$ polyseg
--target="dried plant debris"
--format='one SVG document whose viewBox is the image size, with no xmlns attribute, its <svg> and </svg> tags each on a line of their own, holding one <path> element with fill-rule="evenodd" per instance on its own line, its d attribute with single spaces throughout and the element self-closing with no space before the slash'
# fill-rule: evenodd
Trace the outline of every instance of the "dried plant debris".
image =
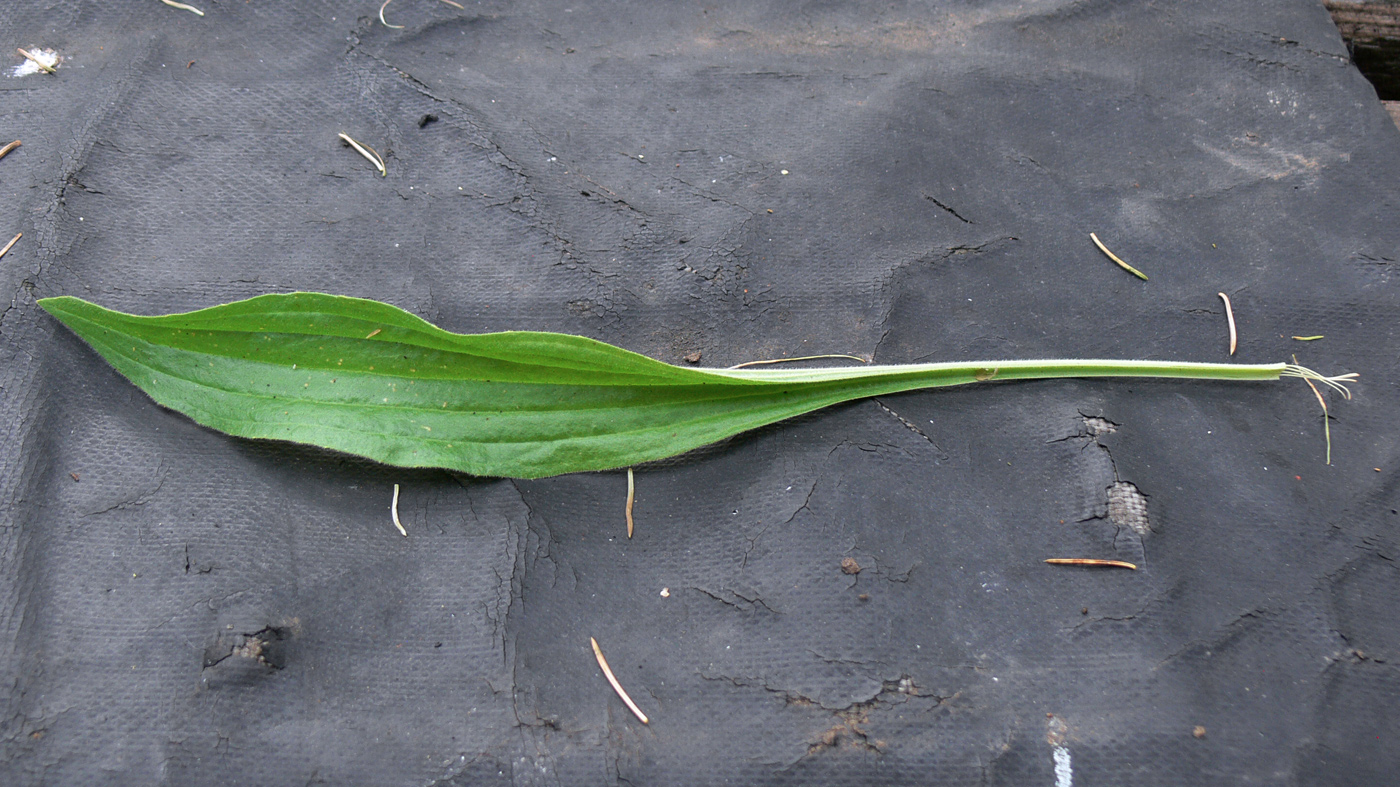
<svg viewBox="0 0 1400 787">
<path fill-rule="evenodd" d="M 1045 563 L 1055 565 L 1090 567 L 1115 567 L 1136 570 L 1138 566 L 1128 561 L 1080 558 L 1053 558 L 1044 560 Z"/>
<path fill-rule="evenodd" d="M 61 59 L 59 55 L 52 49 L 41 49 L 32 47 L 28 50 L 18 47 L 17 52 L 27 59 L 13 69 L 12 75 L 17 77 L 30 75 L 42 72 L 54 75 Z"/>
<path fill-rule="evenodd" d="M 1322 409 L 1324 424 L 1324 432 L 1326 449 L 1325 458 L 1325 463 L 1330 465 L 1331 450 L 1330 435 L 1330 416 L 1327 404 L 1323 396 L 1320 391 L 1311 379 L 1304 378 L 1309 387 L 1314 394 Z M 1342 387 L 1342 391 L 1345 397 L 1349 399 L 1350 395 L 1348 390 Z M 1294 359 L 1296 363 L 1296 355 Z"/>
<path fill-rule="evenodd" d="M 1227 318 L 1229 342 L 1229 354 L 1233 356 L 1235 354 L 1237 346 L 1237 332 L 1231 302 L 1228 296 L 1223 292 L 1217 292 L 1224 304 L 1225 314 Z"/>
<path fill-rule="evenodd" d="M 161 0 L 161 2 L 168 6 L 179 9 L 191 12 L 201 17 L 205 15 L 203 11 L 193 6 L 173 0 Z"/>
<path fill-rule="evenodd" d="M 732 369 L 739 369 L 754 366 L 823 359 L 831 359 L 835 358 L 855 360 L 864 363 L 870 363 L 869 359 L 858 356 L 846 354 L 822 354 L 818 355 L 785 358 L 758 360 L 737 364 L 727 368 Z"/>
<path fill-rule="evenodd" d="M 391 503 L 391 515 L 393 523 L 400 533 L 405 537 L 408 535 L 400 520 L 398 510 L 398 504 L 400 488 L 398 484 L 393 484 L 393 493 Z"/>
<path fill-rule="evenodd" d="M 630 466 L 627 470 L 627 493 L 625 511 L 625 515 L 627 527 L 627 535 L 630 540 L 633 536 L 634 527 L 633 512 L 633 508 L 635 500 L 635 487 L 633 470 Z"/>
<path fill-rule="evenodd" d="M 384 15 L 384 11 L 392 0 L 384 0 L 384 1 L 379 10 L 379 19 L 384 26 L 394 29 L 404 29 L 405 26 L 401 25 L 394 25 L 387 22 Z"/>
<path fill-rule="evenodd" d="M 344 133 L 339 133 L 338 136 L 373 164 L 379 171 L 382 177 L 387 176 L 386 166 L 382 157 L 372 148 L 364 144 L 357 141 Z"/>
<path fill-rule="evenodd" d="M 1148 280 L 1147 276 L 1139 270 L 1130 265 L 1118 257 L 1112 252 L 1097 238 L 1096 234 L 1091 232 L 1090 236 L 1094 244 L 1115 263 L 1125 270 L 1131 273 L 1144 281 Z"/>
<path fill-rule="evenodd" d="M 628 707 L 644 725 L 650 722 L 648 717 L 640 710 L 617 680 L 609 666 L 595 638 L 589 637 L 598 664 L 611 686 Z"/>
</svg>

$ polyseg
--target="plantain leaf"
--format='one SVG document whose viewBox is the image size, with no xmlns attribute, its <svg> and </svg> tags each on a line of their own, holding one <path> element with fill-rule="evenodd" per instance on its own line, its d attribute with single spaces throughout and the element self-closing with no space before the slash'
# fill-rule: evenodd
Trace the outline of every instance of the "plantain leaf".
<svg viewBox="0 0 1400 787">
<path fill-rule="evenodd" d="M 1247 380 L 1276 379 L 1294 366 L 1099 360 L 1006 361 L 808 369 L 705 369 L 677 367 L 588 338 L 544 332 L 453 334 L 393 306 L 373 301 L 318 293 L 269 294 L 189 313 L 150 317 L 115 312 L 70 296 L 42 299 L 39 304 L 82 338 L 120 372 L 162 405 L 229 435 L 307 443 L 405 467 L 439 467 L 477 475 L 528 478 L 622 467 L 671 456 L 748 430 L 844 401 L 912 389 L 979 382 L 1051 377 L 1144 376 Z"/>
</svg>

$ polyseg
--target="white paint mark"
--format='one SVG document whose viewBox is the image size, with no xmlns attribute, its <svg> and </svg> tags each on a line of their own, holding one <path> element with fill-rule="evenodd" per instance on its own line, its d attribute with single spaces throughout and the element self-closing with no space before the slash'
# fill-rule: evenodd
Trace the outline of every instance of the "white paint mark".
<svg viewBox="0 0 1400 787">
<path fill-rule="evenodd" d="M 1072 779 L 1071 756 L 1069 750 L 1062 746 L 1054 746 L 1053 751 L 1055 769 L 1056 787 L 1072 787 Z"/>
</svg>

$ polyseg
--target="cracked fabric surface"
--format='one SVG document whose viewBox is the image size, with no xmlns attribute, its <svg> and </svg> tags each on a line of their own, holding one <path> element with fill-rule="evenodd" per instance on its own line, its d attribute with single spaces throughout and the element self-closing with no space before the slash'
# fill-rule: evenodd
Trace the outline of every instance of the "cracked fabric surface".
<svg viewBox="0 0 1400 787">
<path fill-rule="evenodd" d="M 1400 464 L 1396 440 L 1400 137 L 1317 2 L 1253 2 L 627 3 L 396 1 L 381 26 L 372 2 L 203 3 L 204 18 L 158 3 L 23 2 L 0 15 L 0 40 L 59 51 L 58 75 L 0 76 L 0 134 L 24 141 L 0 163 L 0 242 L 25 234 L 0 263 L 7 294 L 0 317 L 0 784 L 35 784 L 849 784 L 1056 784 L 1063 766 L 1080 785 L 1385 784 L 1400 766 Z M 1355 401 L 1332 404 L 1333 465 L 1325 466 L 1318 404 L 1303 385 L 1152 381 L 1039 381 L 895 395 L 833 407 L 636 470 L 636 538 L 625 538 L 622 472 L 514 481 L 395 469 L 304 447 L 229 439 L 158 408 L 34 305 L 37 297 L 69 295 L 152 315 L 295 289 L 384 299 L 453 331 L 532 329 L 584 334 L 670 362 L 721 366 L 772 357 L 848 352 L 884 363 L 1072 356 L 1227 361 L 1221 290 L 1233 299 L 1241 363 L 1298 359 L 1328 372 L 1361 371 Z M 637 722 L 597 670 L 589 636 L 652 723 Z M 1137 572 L 1046 567 L 1051 556 L 1128 559 Z M 1089 231 L 1150 277 L 1144 283 L 1112 265 L 1088 240 Z M 338 140 L 340 132 L 377 149 L 387 177 Z M 394 483 L 407 539 L 388 520 Z"/>
</svg>

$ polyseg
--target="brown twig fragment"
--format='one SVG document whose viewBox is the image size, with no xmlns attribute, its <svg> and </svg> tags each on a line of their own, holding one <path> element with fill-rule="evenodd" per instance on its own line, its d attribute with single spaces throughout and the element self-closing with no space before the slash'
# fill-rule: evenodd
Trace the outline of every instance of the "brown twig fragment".
<svg viewBox="0 0 1400 787">
<path fill-rule="evenodd" d="M 627 471 L 627 494 L 625 511 L 627 526 L 627 534 L 629 539 L 632 538 L 634 529 L 633 508 L 635 497 L 635 491 L 633 470 L 630 466 Z"/>
<path fill-rule="evenodd" d="M 1224 292 L 1218 292 L 1218 295 L 1223 301 L 1228 324 L 1229 334 L 1229 354 L 1234 356 L 1237 346 L 1237 332 L 1230 299 Z"/>
<path fill-rule="evenodd" d="M 406 537 L 408 535 L 400 520 L 398 512 L 399 485 L 394 483 L 393 490 L 393 495 L 391 503 L 391 514 L 393 523 L 402 535 Z"/>
<path fill-rule="evenodd" d="M 648 717 L 639 709 L 619 683 L 612 672 L 595 638 L 590 637 L 590 641 L 598 663 L 608 681 L 630 710 L 645 724 L 649 723 Z"/>
<path fill-rule="evenodd" d="M 21 141 L 17 139 L 1 148 L 0 149 L 0 158 L 2 158 L 15 149 L 21 146 Z"/>
<path fill-rule="evenodd" d="M 35 55 L 22 48 L 17 48 L 18 53 L 35 63 L 37 67 L 49 74 L 56 74 L 56 68 L 45 63 Z"/>
<path fill-rule="evenodd" d="M 823 354 L 817 355 L 787 358 L 771 359 L 751 361 L 742 363 L 729 367 L 730 370 L 743 368 L 751 366 L 832 358 L 842 358 L 860 361 L 863 363 L 869 363 L 868 359 L 858 356 L 843 354 Z"/>
<path fill-rule="evenodd" d="M 358 142 L 344 133 L 340 133 L 337 135 L 373 164 L 380 172 L 382 177 L 386 177 L 387 173 L 384 161 L 374 149 L 368 146 Z"/>
<path fill-rule="evenodd" d="M 171 7 L 189 11 L 201 17 L 205 16 L 204 12 L 193 6 L 173 0 L 161 0 L 161 2 Z"/>
<path fill-rule="evenodd" d="M 390 24 L 385 20 L 384 11 L 387 6 L 393 0 L 385 0 L 380 9 L 379 10 L 379 16 L 381 23 L 390 28 L 397 29 L 403 29 L 404 25 L 394 25 Z"/>
<path fill-rule="evenodd" d="M 1091 232 L 1090 236 L 1094 244 L 1106 255 L 1120 267 L 1145 281 L 1149 280 L 1147 276 L 1139 270 L 1128 264 L 1113 253 L 1097 238 L 1096 234 Z"/>
<path fill-rule="evenodd" d="M 22 236 L 22 233 L 18 233 L 2 248 L 0 248 L 0 258 L 2 258 L 15 244 Z"/>
<path fill-rule="evenodd" d="M 1078 558 L 1064 558 L 1062 559 L 1046 559 L 1044 562 L 1048 564 L 1057 565 L 1098 567 L 1115 567 L 1136 570 L 1137 566 L 1130 562 L 1115 560 L 1109 560 Z"/>
</svg>

